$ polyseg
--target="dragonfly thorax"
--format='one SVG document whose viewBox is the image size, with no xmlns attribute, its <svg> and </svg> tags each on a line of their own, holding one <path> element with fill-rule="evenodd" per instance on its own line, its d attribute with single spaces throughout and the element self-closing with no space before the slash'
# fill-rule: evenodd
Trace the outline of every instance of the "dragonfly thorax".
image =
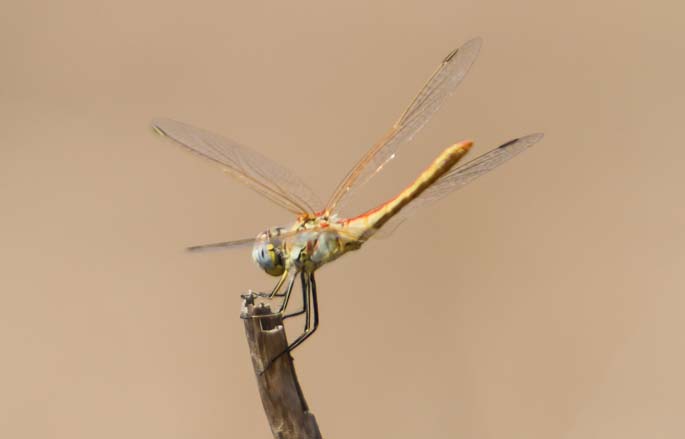
<svg viewBox="0 0 685 439">
<path fill-rule="evenodd" d="M 268 230 L 257 236 L 252 253 L 253 260 L 267 273 L 273 276 L 279 276 L 289 270 L 312 272 L 321 266 L 336 259 L 351 250 L 356 250 L 361 246 L 361 242 L 353 238 L 344 236 L 341 232 L 344 226 L 340 223 L 331 223 L 321 218 L 315 218 L 298 221 L 290 227 L 276 227 Z"/>
</svg>

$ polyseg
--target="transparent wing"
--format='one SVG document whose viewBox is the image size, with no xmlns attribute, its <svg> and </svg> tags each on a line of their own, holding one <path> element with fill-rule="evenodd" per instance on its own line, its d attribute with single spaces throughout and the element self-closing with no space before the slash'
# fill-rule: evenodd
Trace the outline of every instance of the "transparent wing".
<svg viewBox="0 0 685 439">
<path fill-rule="evenodd" d="M 201 252 L 214 251 L 235 248 L 239 248 L 250 247 L 254 245 L 256 238 L 248 238 L 244 239 L 208 244 L 199 245 L 188 247 L 185 249 L 190 252 Z"/>
<path fill-rule="evenodd" d="M 510 141 L 452 170 L 440 178 L 430 187 L 387 222 L 381 231 L 373 236 L 386 237 L 399 227 L 403 221 L 413 214 L 420 208 L 439 200 L 483 175 L 491 171 L 514 157 L 539 141 L 543 138 L 543 134 L 539 133 L 530 135 Z"/>
<path fill-rule="evenodd" d="M 221 165 L 232 175 L 257 192 L 286 209 L 297 214 L 313 213 L 319 211 L 322 204 L 314 192 L 289 170 L 254 151 L 231 140 L 219 136 L 208 131 L 196 128 L 186 124 L 169 119 L 158 119 L 153 121 L 152 125 L 156 132 L 172 139 L 189 150 Z"/>
<path fill-rule="evenodd" d="M 258 241 L 277 240 L 282 240 L 303 233 L 310 233 L 323 230 L 321 227 L 309 227 L 305 229 L 287 230 L 280 230 L 277 234 L 272 235 L 266 234 L 261 234 L 253 238 L 247 238 L 236 240 L 198 245 L 187 247 L 186 250 L 190 252 L 203 252 L 223 250 L 227 249 L 251 247 Z"/>
<path fill-rule="evenodd" d="M 481 38 L 474 38 L 449 54 L 430 78 L 387 134 L 374 145 L 349 172 L 337 188 L 326 207 L 326 212 L 333 213 L 339 211 L 342 200 L 355 189 L 363 185 L 384 167 L 386 163 L 393 159 L 399 147 L 413 138 L 439 108 L 447 96 L 451 94 L 461 82 L 477 57 L 482 43 Z"/>
</svg>

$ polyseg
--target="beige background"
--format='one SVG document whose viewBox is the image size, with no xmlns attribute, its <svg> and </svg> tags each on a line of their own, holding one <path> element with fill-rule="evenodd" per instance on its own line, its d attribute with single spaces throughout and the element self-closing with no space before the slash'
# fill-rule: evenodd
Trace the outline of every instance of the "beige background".
<svg viewBox="0 0 685 439">
<path fill-rule="evenodd" d="M 206 164 L 153 136 L 147 125 L 152 116 L 169 116 L 229 135 L 288 165 L 325 196 L 372 142 L 385 131 L 447 51 L 478 34 L 486 40 L 481 56 L 464 84 L 412 146 L 364 192 L 358 203 L 369 203 L 405 185 L 442 147 L 465 138 L 475 138 L 477 154 L 519 135 L 544 130 L 546 139 L 526 154 L 408 222 L 390 239 L 376 241 L 319 272 L 322 325 L 319 333 L 295 354 L 303 387 L 327 438 L 680 438 L 685 436 L 685 343 L 683 122 L 684 37 L 681 8 L 666 2 L 447 1 L 443 2 L 185 2 L 10 2 L 0 18 L 0 202 L 0 348 L 0 438 L 269 438 L 238 317 L 240 292 L 271 287 L 273 281 L 252 264 L 248 250 L 193 256 L 180 251 L 186 245 L 250 236 L 292 217 Z"/>
</svg>

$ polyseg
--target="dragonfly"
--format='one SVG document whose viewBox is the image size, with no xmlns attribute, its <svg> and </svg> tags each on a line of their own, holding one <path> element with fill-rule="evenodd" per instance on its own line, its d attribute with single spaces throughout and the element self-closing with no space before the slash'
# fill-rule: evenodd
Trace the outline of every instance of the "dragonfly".
<svg viewBox="0 0 685 439">
<path fill-rule="evenodd" d="M 253 150 L 226 138 L 171 119 L 155 119 L 151 125 L 157 133 L 174 141 L 189 150 L 219 165 L 228 173 L 261 195 L 296 215 L 295 221 L 291 225 L 269 228 L 256 237 L 194 246 L 187 249 L 192 252 L 252 246 L 252 258 L 267 274 L 279 278 L 270 293 L 256 293 L 267 299 L 282 298 L 277 314 L 284 319 L 304 314 L 304 330 L 289 345 L 266 366 L 264 371 L 280 356 L 290 352 L 315 333 L 320 324 L 315 273 L 317 269 L 349 252 L 359 249 L 382 229 L 392 231 L 419 208 L 433 203 L 498 167 L 539 141 L 544 136 L 540 133 L 513 139 L 466 163 L 457 165 L 473 145 L 472 141 L 463 141 L 448 147 L 405 189 L 388 201 L 372 209 L 352 217 L 341 216 L 341 209 L 352 194 L 374 177 L 394 158 L 400 147 L 410 142 L 460 84 L 478 56 L 482 43 L 479 37 L 467 42 L 447 55 L 387 133 L 370 148 L 344 177 L 326 204 L 321 203 L 315 192 L 291 171 Z M 302 309 L 285 314 L 291 295 L 298 278 L 302 289 Z"/>
</svg>

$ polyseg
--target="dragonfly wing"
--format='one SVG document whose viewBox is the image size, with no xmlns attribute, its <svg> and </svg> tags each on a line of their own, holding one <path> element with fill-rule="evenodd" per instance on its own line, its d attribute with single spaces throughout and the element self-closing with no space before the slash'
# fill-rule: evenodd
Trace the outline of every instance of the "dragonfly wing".
<svg viewBox="0 0 685 439">
<path fill-rule="evenodd" d="M 252 247 L 256 242 L 273 241 L 281 241 L 285 239 L 293 237 L 297 235 L 305 233 L 309 234 L 324 230 L 322 227 L 307 227 L 309 228 L 304 228 L 289 230 L 285 230 L 281 229 L 277 234 L 263 233 L 259 234 L 257 237 L 213 243 L 192 246 L 186 248 L 187 251 L 192 252 L 202 252 L 215 251 L 227 249 L 237 248 Z"/>
<path fill-rule="evenodd" d="M 388 221 L 380 231 L 374 236 L 387 237 L 395 230 L 410 216 L 415 213 L 418 209 L 441 199 L 483 175 L 491 171 L 514 157 L 539 141 L 543 138 L 543 134 L 539 133 L 512 140 L 462 165 L 455 168 L 440 178 L 431 186 Z"/>
<path fill-rule="evenodd" d="M 249 247 L 255 244 L 256 238 L 247 238 L 245 239 L 237 240 L 192 246 L 186 248 L 187 251 L 192 252 L 201 252 L 214 251 L 234 248 L 238 248 Z"/>
<path fill-rule="evenodd" d="M 449 54 L 415 97 L 410 104 L 387 134 L 376 143 L 349 172 L 337 188 L 326 207 L 326 212 L 333 213 L 339 211 L 342 200 L 355 189 L 363 185 L 384 167 L 386 163 L 393 159 L 399 147 L 413 138 L 439 108 L 447 96 L 451 94 L 461 82 L 476 59 L 482 43 L 480 38 L 474 38 Z"/>
<path fill-rule="evenodd" d="M 219 164 L 232 175 L 262 195 L 279 205 L 296 214 L 314 213 L 318 211 L 322 205 L 315 193 L 309 187 L 290 171 L 253 150 L 239 144 L 233 141 L 204 130 L 179 122 L 169 119 L 157 119 L 151 123 L 156 132 L 175 141 L 189 150 Z"/>
</svg>

